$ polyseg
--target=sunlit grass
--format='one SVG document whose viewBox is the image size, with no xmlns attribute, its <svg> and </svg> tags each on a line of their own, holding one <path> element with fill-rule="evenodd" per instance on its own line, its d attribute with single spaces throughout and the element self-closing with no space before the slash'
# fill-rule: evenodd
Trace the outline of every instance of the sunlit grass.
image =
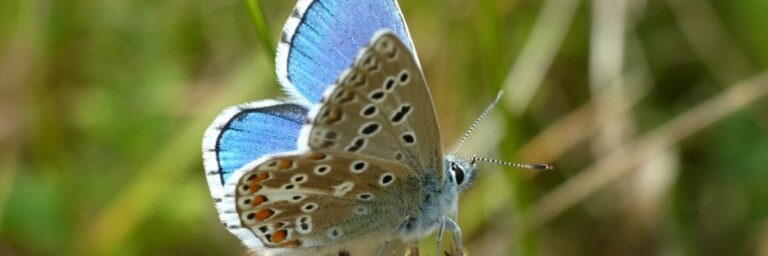
<svg viewBox="0 0 768 256">
<path fill-rule="evenodd" d="M 626 1 L 625 23 L 621 27 L 624 43 L 608 40 L 603 45 L 622 49 L 602 60 L 624 59 L 616 70 L 598 68 L 594 36 L 608 35 L 594 15 L 620 12 L 600 9 L 596 1 L 400 1 L 433 93 L 446 146 L 453 144 L 500 88 L 506 90 L 506 99 L 470 139 L 465 151 L 509 161 L 554 163 L 556 170 L 536 174 L 484 164 L 474 187 L 462 199 L 459 216 L 468 255 L 644 255 L 675 254 L 710 255 L 755 255 L 768 244 L 768 171 L 768 125 L 765 72 L 768 56 L 765 32 L 768 20 L 755 14 L 768 12 L 761 0 L 727 1 Z M 257 99 L 281 97 L 273 64 L 277 36 L 294 3 L 290 1 L 96 1 L 58 2 L 10 0 L 0 12 L 0 204 L 0 255 L 244 255 L 238 241 L 221 227 L 206 187 L 199 146 L 204 129 L 224 107 Z M 605 90 L 594 90 L 594 76 L 614 77 Z M 615 129 L 618 122 L 629 131 L 605 143 L 605 134 Z M 420 255 L 434 254 L 434 238 L 421 241 Z M 652 174 L 647 166 L 672 175 Z M 610 145 L 614 150 L 599 150 L 597 144 Z M 647 164 L 667 160 L 667 165 Z"/>
<path fill-rule="evenodd" d="M 263 11 L 261 7 L 261 3 L 256 0 L 242 0 L 247 6 L 251 16 L 253 23 L 255 27 L 262 47 L 267 55 L 271 57 L 270 59 L 274 59 L 275 55 L 275 46 L 273 38 L 271 37 L 270 30 L 268 26 L 266 18 Z"/>
</svg>

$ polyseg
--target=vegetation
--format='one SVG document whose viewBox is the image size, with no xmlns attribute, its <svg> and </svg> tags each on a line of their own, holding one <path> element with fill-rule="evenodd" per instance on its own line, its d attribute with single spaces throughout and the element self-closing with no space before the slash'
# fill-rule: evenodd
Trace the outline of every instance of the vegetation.
<svg viewBox="0 0 768 256">
<path fill-rule="evenodd" d="M 768 92 L 768 5 L 765 0 L 594 0 L 590 1 L 522 0 L 432 0 L 400 1 L 433 94 L 445 143 L 454 143 L 500 89 L 505 93 L 499 108 L 477 129 L 462 152 L 510 161 L 554 163 L 556 170 L 537 172 L 484 164 L 474 187 L 463 196 L 459 213 L 467 255 L 768 255 L 768 101 L 764 97 Z M 274 74 L 274 46 L 294 1 L 33 1 L 7 0 L 0 9 L 0 255 L 244 255 L 241 245 L 220 225 L 203 176 L 200 147 L 204 129 L 224 107 L 252 100 L 283 97 Z M 420 245 L 422 255 L 434 252 L 434 239 L 425 239 Z"/>
</svg>

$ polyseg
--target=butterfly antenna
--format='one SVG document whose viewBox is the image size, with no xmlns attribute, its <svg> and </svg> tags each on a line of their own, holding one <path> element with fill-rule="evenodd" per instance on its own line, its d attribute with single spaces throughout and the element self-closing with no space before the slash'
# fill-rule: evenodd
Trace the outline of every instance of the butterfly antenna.
<svg viewBox="0 0 768 256">
<path fill-rule="evenodd" d="M 541 163 L 531 163 L 527 164 L 515 163 L 507 162 L 483 157 L 479 157 L 475 155 L 470 159 L 470 163 L 474 165 L 478 161 L 488 162 L 490 163 L 507 166 L 512 166 L 512 167 L 528 169 L 537 170 L 549 170 L 554 169 L 552 165 Z"/>
<path fill-rule="evenodd" d="M 459 142 L 457 146 L 453 152 L 454 155 L 456 155 L 463 145 L 468 137 L 473 131 L 477 126 L 485 117 L 495 106 L 498 102 L 502 96 L 503 90 L 499 91 L 495 99 L 494 100 L 474 122 L 463 136 Z"/>
</svg>

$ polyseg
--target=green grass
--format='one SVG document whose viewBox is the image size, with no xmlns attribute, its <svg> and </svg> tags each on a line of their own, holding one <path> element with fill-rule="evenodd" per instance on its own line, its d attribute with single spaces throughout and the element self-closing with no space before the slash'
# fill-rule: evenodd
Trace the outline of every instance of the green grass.
<svg viewBox="0 0 768 256">
<path fill-rule="evenodd" d="M 573 6 L 535 1 L 494 0 L 400 1 L 433 94 L 446 148 L 450 147 L 501 88 L 507 93 L 498 108 L 471 138 L 463 152 L 519 162 L 552 162 L 557 170 L 536 173 L 483 164 L 477 184 L 463 196 L 459 216 L 468 255 L 757 255 L 768 253 L 768 107 L 765 72 L 768 61 L 766 34 L 768 6 L 761 0 L 723 1 L 634 1 L 623 7 L 597 5 L 600 1 L 577 1 Z M 258 99 L 283 97 L 274 74 L 275 43 L 294 3 L 290 1 L 29 1 L 9 0 L 0 9 L 0 255 L 244 255 L 239 242 L 220 225 L 203 176 L 200 147 L 203 131 L 216 115 L 227 106 Z M 619 26 L 622 41 L 606 40 L 608 47 L 594 48 L 597 38 L 612 38 L 606 24 Z M 434 252 L 434 239 L 421 241 L 421 255 Z M 624 25 L 596 18 L 601 14 L 617 15 Z M 618 69 L 595 67 L 620 59 Z M 610 83 L 596 84 L 594 77 L 610 77 Z M 609 51 L 618 46 L 618 54 L 598 55 Z"/>
</svg>

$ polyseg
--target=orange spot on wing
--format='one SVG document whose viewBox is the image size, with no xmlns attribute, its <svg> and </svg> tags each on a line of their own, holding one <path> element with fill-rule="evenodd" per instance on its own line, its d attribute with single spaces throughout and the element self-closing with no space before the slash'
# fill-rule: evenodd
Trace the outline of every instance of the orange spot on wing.
<svg viewBox="0 0 768 256">
<path fill-rule="evenodd" d="M 325 119 L 325 124 L 333 124 L 337 122 L 341 119 L 342 115 L 341 110 L 337 108 L 331 108 L 328 113 L 327 111 L 327 116 Z"/>
<path fill-rule="evenodd" d="M 250 193 L 254 193 L 260 190 L 262 187 L 259 183 L 269 178 L 269 174 L 265 172 L 263 172 L 251 177 L 249 177 L 250 181 L 249 185 L 250 189 L 249 188 Z"/>
<path fill-rule="evenodd" d="M 279 244 L 279 246 L 289 248 L 299 247 L 301 244 L 301 240 L 294 240 L 290 241 Z"/>
<path fill-rule="evenodd" d="M 287 237 L 288 234 L 286 230 L 279 230 L 275 232 L 274 232 L 272 236 L 272 242 L 277 243 L 283 242 Z"/>
<path fill-rule="evenodd" d="M 251 202 L 251 205 L 255 207 L 256 206 L 258 206 L 263 203 L 267 201 L 267 198 L 264 196 L 255 196 Z"/>
<path fill-rule="evenodd" d="M 255 217 L 258 221 L 262 221 L 274 215 L 274 211 L 270 209 L 263 209 L 258 212 L 257 212 Z"/>
<path fill-rule="evenodd" d="M 291 160 L 279 160 L 278 167 L 280 170 L 284 170 L 290 168 L 293 164 Z"/>
<path fill-rule="evenodd" d="M 260 182 L 269 178 L 269 173 L 264 172 L 260 172 L 259 174 L 255 176 L 255 178 L 251 181 L 254 182 Z"/>
<path fill-rule="evenodd" d="M 354 98 L 354 93 L 353 93 L 350 91 L 346 91 L 342 96 L 340 99 L 340 103 L 346 103 L 353 100 Z"/>
<path fill-rule="evenodd" d="M 261 185 L 253 184 L 251 184 L 249 190 L 250 193 L 254 193 L 260 190 L 262 187 Z"/>
<path fill-rule="evenodd" d="M 321 160 L 325 159 L 326 155 L 321 153 L 312 153 L 306 158 L 314 161 Z"/>
</svg>

